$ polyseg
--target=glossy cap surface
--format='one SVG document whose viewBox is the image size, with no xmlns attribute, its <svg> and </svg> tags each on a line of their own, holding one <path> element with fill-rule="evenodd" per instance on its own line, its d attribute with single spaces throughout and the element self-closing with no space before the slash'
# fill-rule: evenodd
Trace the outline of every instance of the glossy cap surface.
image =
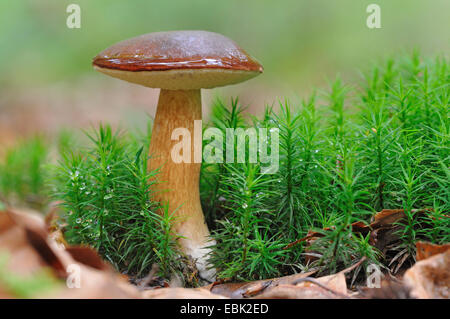
<svg viewBox="0 0 450 319">
<path fill-rule="evenodd" d="M 260 74 L 263 70 L 262 66 L 242 49 L 233 41 L 226 37 L 216 33 L 204 31 L 172 31 L 168 32 L 159 32 L 146 34 L 120 42 L 104 50 L 94 58 L 93 65 L 99 72 L 128 81 L 150 87 L 169 89 L 186 89 L 209 88 L 242 82 Z"/>
</svg>

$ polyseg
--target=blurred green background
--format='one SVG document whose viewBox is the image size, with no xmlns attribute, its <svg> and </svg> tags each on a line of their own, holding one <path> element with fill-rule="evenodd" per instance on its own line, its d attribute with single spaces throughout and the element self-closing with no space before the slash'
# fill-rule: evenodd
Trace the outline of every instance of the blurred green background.
<svg viewBox="0 0 450 319">
<path fill-rule="evenodd" d="M 216 94 L 226 97 L 239 95 L 252 111 L 257 112 L 265 105 L 285 96 L 304 96 L 314 87 L 323 87 L 328 78 L 334 78 L 338 72 L 345 78 L 357 78 L 358 71 L 383 58 L 418 49 L 425 56 L 447 53 L 450 47 L 450 1 L 446 0 L 277 0 L 232 0 L 222 1 L 202 0 L 178 1 L 60 0 L 1 0 L 0 6 L 0 129 L 23 132 L 40 128 L 45 129 L 67 125 L 84 126 L 102 119 L 114 122 L 127 122 L 126 118 L 141 118 L 142 110 L 153 115 L 157 97 L 157 91 L 122 82 L 95 72 L 91 66 L 91 60 L 100 51 L 118 41 L 144 33 L 167 30 L 202 29 L 221 33 L 233 39 L 263 64 L 265 68 L 264 74 L 247 83 L 205 92 L 204 99 L 209 100 Z M 81 6 L 81 29 L 68 29 L 66 8 L 71 2 Z M 381 29 L 368 29 L 366 8 L 371 2 L 381 6 Z"/>
</svg>

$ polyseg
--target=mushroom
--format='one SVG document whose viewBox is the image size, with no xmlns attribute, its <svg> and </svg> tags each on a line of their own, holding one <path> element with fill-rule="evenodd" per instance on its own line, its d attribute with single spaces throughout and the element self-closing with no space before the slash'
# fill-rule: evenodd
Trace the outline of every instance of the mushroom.
<svg viewBox="0 0 450 319">
<path fill-rule="evenodd" d="M 154 197 L 161 203 L 169 202 L 169 210 L 175 212 L 176 220 L 172 228 L 180 237 L 179 242 L 182 251 L 196 260 L 196 266 L 202 278 L 212 281 L 215 276 L 215 270 L 211 268 L 207 261 L 209 233 L 201 207 L 199 191 L 199 179 L 201 160 L 177 163 L 171 158 L 171 151 L 176 141 L 171 140 L 172 132 L 177 128 L 186 128 L 194 137 L 194 121 L 202 119 L 201 96 L 201 88 L 212 88 L 242 82 L 259 75 L 263 70 L 262 66 L 229 38 L 216 33 L 204 31 L 172 31 L 149 33 L 120 42 L 104 50 L 94 58 L 93 65 L 95 69 L 109 76 L 148 87 L 161 89 L 151 138 L 150 149 L 149 170 L 159 169 L 158 179 L 165 183 L 160 183 Z M 194 143 L 191 143 L 191 155 L 195 154 Z"/>
</svg>

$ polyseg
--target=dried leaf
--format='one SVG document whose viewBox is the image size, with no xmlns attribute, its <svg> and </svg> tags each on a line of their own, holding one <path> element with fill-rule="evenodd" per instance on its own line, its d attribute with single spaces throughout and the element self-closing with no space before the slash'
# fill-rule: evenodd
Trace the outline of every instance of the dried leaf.
<svg viewBox="0 0 450 319">
<path fill-rule="evenodd" d="M 213 293 L 236 299 L 247 298 L 256 296 L 266 290 L 280 285 L 288 284 L 292 284 L 299 279 L 307 277 L 315 273 L 313 270 L 312 272 L 296 274 L 282 277 L 265 280 L 261 280 L 252 282 L 236 283 L 217 283 L 204 287 L 209 290 Z"/>
<path fill-rule="evenodd" d="M 433 243 L 421 242 L 417 242 L 416 245 L 416 252 L 417 250 L 416 260 L 418 261 L 426 259 L 437 254 L 439 254 L 447 251 L 450 250 L 450 244 L 439 245 L 431 244 Z"/>
<path fill-rule="evenodd" d="M 406 285 L 411 288 L 411 295 L 416 298 L 446 298 L 446 299 L 450 298 L 450 250 L 446 250 L 444 253 L 438 254 L 424 260 L 417 262 L 414 266 L 407 270 L 403 278 Z"/>
<path fill-rule="evenodd" d="M 384 209 L 380 212 L 379 212 L 373 216 L 372 221 L 369 228 L 376 229 L 387 226 L 389 227 L 402 220 L 405 216 L 404 209 Z M 415 215 L 418 214 L 428 213 L 432 211 L 432 209 L 414 209 L 410 211 Z"/>
<path fill-rule="evenodd" d="M 203 288 L 158 288 L 160 289 L 149 290 L 142 292 L 142 297 L 146 299 L 227 299 L 227 297 L 213 293 L 207 289 Z"/>
<path fill-rule="evenodd" d="M 46 237 L 40 232 L 32 229 L 24 228 L 26 235 L 26 237 L 29 243 L 44 261 L 55 273 L 59 277 L 64 278 L 67 276 L 65 268 L 62 262 L 59 257 L 55 254 L 54 250 L 50 247 L 46 240 Z"/>
<path fill-rule="evenodd" d="M 303 287 L 299 287 L 291 285 L 280 285 L 258 296 L 257 299 L 332 299 L 341 298 L 330 292 L 317 286 Z"/>
<path fill-rule="evenodd" d="M 396 282 L 391 280 L 387 281 L 383 280 L 380 285 L 380 288 L 371 288 L 365 287 L 361 289 L 361 293 L 357 296 L 360 298 L 369 299 L 412 299 L 409 287 L 402 283 Z"/>
<path fill-rule="evenodd" d="M 92 268 L 99 270 L 108 271 L 112 271 L 112 267 L 101 259 L 95 250 L 89 247 L 79 246 L 71 246 L 66 248 L 66 250 L 71 256 L 74 260 Z"/>
<path fill-rule="evenodd" d="M 317 278 L 306 277 L 297 279 L 296 281 L 291 284 L 284 284 L 276 286 L 270 289 L 265 290 L 262 294 L 257 296 L 256 298 L 269 299 L 275 298 L 276 299 L 307 299 L 311 298 L 318 299 L 335 299 L 348 298 L 345 276 L 344 271 L 336 274 Z"/>
<path fill-rule="evenodd" d="M 375 214 L 372 218 L 371 227 L 375 229 L 384 226 L 389 226 L 396 222 L 400 220 L 404 217 L 404 210 L 402 209 L 383 209 L 383 210 Z"/>
<path fill-rule="evenodd" d="M 32 246 L 27 238 L 26 231 L 25 229 L 17 224 L 12 215 L 5 211 L 0 213 L 0 253 L 6 253 L 8 257 L 8 262 L 6 267 L 9 271 L 13 271 L 19 275 L 26 276 L 48 265 L 46 263 L 41 257 L 37 251 Z"/>
<path fill-rule="evenodd" d="M 44 221 L 41 215 L 30 212 L 14 210 L 0 212 L 0 251 L 8 252 L 7 271 L 14 275 L 18 275 L 24 278 L 45 269 L 50 269 L 55 279 L 60 283 L 62 288 L 55 292 L 48 293 L 44 296 L 35 296 L 41 298 L 141 298 L 141 292 L 120 275 L 112 270 L 112 267 L 106 265 L 93 250 L 83 247 L 69 248 L 71 253 L 56 243 L 49 235 Z M 64 282 L 70 277 L 66 270 L 73 265 L 78 265 L 80 288 L 69 288 Z M 0 285 L 0 295 L 4 294 L 5 289 Z"/>
</svg>

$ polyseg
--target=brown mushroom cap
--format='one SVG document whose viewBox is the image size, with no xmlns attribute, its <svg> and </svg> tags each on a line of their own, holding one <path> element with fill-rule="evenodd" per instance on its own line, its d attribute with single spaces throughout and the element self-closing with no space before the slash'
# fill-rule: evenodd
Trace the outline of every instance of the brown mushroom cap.
<svg viewBox="0 0 450 319">
<path fill-rule="evenodd" d="M 93 63 L 95 69 L 110 76 L 149 87 L 175 90 L 182 89 L 189 89 L 210 88 L 242 82 L 256 76 L 262 72 L 263 68 L 255 59 L 250 56 L 233 41 L 226 37 L 216 33 L 204 31 L 172 31 L 168 32 L 159 32 L 146 34 L 120 42 L 104 50 L 94 58 Z"/>
</svg>

